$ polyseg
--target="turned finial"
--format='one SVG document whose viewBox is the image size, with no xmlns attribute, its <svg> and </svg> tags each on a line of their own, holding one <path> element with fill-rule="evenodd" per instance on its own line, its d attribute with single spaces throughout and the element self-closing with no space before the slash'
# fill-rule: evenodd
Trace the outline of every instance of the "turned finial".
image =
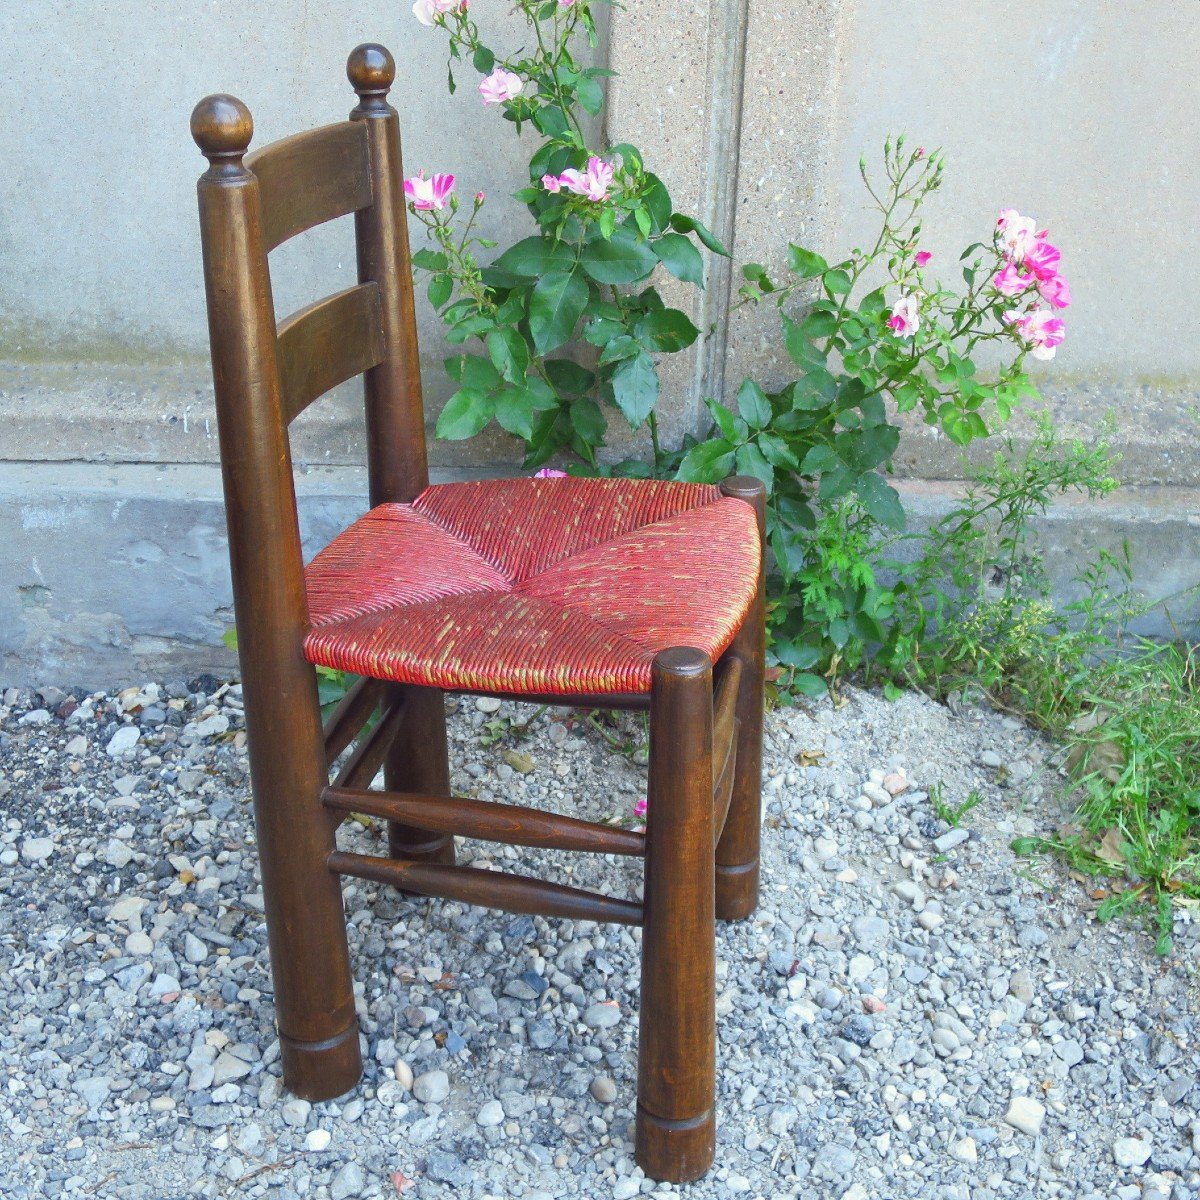
<svg viewBox="0 0 1200 1200">
<path fill-rule="evenodd" d="M 360 109 L 386 107 L 386 97 L 395 79 L 396 67 L 394 58 L 384 46 L 374 43 L 358 45 L 350 54 L 347 63 L 347 77 L 360 99 Z"/>
<path fill-rule="evenodd" d="M 214 168 L 223 167 L 239 168 L 243 157 L 253 137 L 253 121 L 250 111 L 243 102 L 230 95 L 219 94 L 206 97 L 197 104 L 191 116 L 190 126 L 193 139 Z"/>
</svg>

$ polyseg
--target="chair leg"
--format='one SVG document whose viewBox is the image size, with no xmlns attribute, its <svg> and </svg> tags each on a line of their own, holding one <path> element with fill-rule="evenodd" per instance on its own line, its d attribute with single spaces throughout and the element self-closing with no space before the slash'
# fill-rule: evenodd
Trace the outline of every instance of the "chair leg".
<svg viewBox="0 0 1200 1200">
<path fill-rule="evenodd" d="M 743 670 L 737 705 L 738 732 L 731 803 L 724 829 L 716 850 L 716 913 L 719 920 L 740 920 L 752 915 L 758 903 L 761 814 L 762 751 L 765 653 L 765 582 L 761 573 L 757 594 L 749 614 L 728 652 L 742 660 Z M 765 490 L 760 481 L 738 477 L 722 484 L 722 492 L 750 501 L 758 512 L 761 537 L 765 519 Z"/>
<path fill-rule="evenodd" d="M 284 1082 L 295 1095 L 315 1101 L 333 1098 L 353 1089 L 361 1076 L 362 1066 L 340 881 L 326 866 L 333 848 L 336 822 L 321 804 L 321 792 L 328 783 L 315 678 L 308 664 L 301 664 L 291 680 L 296 690 L 278 687 L 275 675 L 258 678 L 250 668 L 243 671 L 256 827 Z"/>
<path fill-rule="evenodd" d="M 703 1175 L 715 1155 L 715 960 L 712 744 L 712 673 L 710 659 L 697 649 L 675 648 L 661 652 L 654 661 L 651 700 L 649 790 L 645 875 L 636 1157 L 648 1177 L 683 1183 Z"/>
<path fill-rule="evenodd" d="M 394 684 L 394 693 L 401 694 L 407 710 L 399 732 L 389 752 L 384 769 L 385 785 L 388 790 L 443 795 L 450 795 L 449 765 L 443 693 L 437 689 Z M 389 851 L 392 857 L 435 864 L 455 865 L 454 836 L 435 833 L 395 822 L 389 822 Z"/>
</svg>

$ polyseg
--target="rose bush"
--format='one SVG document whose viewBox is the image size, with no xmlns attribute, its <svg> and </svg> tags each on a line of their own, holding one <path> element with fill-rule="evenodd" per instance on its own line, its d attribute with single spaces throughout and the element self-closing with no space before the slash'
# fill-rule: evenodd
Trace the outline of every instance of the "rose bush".
<svg viewBox="0 0 1200 1200">
<path fill-rule="evenodd" d="M 787 279 L 773 280 L 761 264 L 747 264 L 737 306 L 775 301 L 795 377 L 782 384 L 743 380 L 733 406 L 709 399 L 710 430 L 670 448 L 661 444 L 656 413 L 659 385 L 656 357 L 692 346 L 700 333 L 684 311 L 667 306 L 652 280 L 659 267 L 685 283 L 704 286 L 702 247 L 724 256 L 724 247 L 695 218 L 675 211 L 666 188 L 633 145 L 592 146 L 584 132 L 603 108 L 602 69 L 582 65 L 574 50 L 581 38 L 596 43 L 588 0 L 516 0 L 532 37 L 531 49 L 504 58 L 485 45 L 464 0 L 416 0 L 416 19 L 448 34 L 452 92 L 455 64 L 468 60 L 480 76 L 479 99 L 519 130 L 531 125 L 540 137 L 517 199 L 526 205 L 538 232 L 501 251 L 475 232 L 483 194 L 463 213 L 450 175 L 419 173 L 406 182 L 411 208 L 434 244 L 413 255 L 451 344 L 471 347 L 445 361 L 457 388 L 438 419 L 437 435 L 454 440 L 474 436 L 492 422 L 524 442 L 526 466 L 537 467 L 556 454 L 573 457 L 572 471 L 715 481 L 735 471 L 760 477 L 769 489 L 773 655 L 787 685 L 813 693 L 848 644 L 884 643 L 894 596 L 878 584 L 864 557 L 873 529 L 900 529 L 905 519 L 899 495 L 887 481 L 903 415 L 911 412 L 959 447 L 990 434 L 1023 398 L 1035 395 L 1024 361 L 1052 358 L 1066 333 L 1060 313 L 1071 301 L 1058 249 L 1034 219 L 1004 208 L 989 239 L 969 246 L 960 257 L 962 289 L 943 282 L 931 251 L 920 244 L 922 205 L 943 180 L 943 156 L 888 139 L 879 186 L 861 161 L 862 180 L 880 219 L 874 245 L 834 261 L 798 243 L 787 247 Z M 600 458 L 614 407 L 633 430 L 648 426 L 653 458 L 609 464 Z"/>
<path fill-rule="evenodd" d="M 655 412 L 660 386 L 655 356 L 689 347 L 700 333 L 684 311 L 667 306 L 650 279 L 659 266 L 682 281 L 702 287 L 704 267 L 700 246 L 724 255 L 720 242 L 694 218 L 675 211 L 666 188 L 632 145 L 589 147 L 584 126 L 603 106 L 602 69 L 582 65 L 574 50 L 580 40 L 596 41 L 591 5 L 581 0 L 518 0 L 516 7 L 533 36 L 532 49 L 504 58 L 485 45 L 465 3 L 448 0 L 416 0 L 416 19 L 449 34 L 452 91 L 454 63 L 468 59 L 481 76 L 480 100 L 519 130 L 531 125 L 541 138 L 529 162 L 529 185 L 518 193 L 539 230 L 484 264 L 495 244 L 474 232 L 483 194 L 477 194 L 463 226 L 453 176 L 419 174 L 407 182 L 411 209 L 426 227 L 435 246 L 415 253 L 414 264 L 428 274 L 428 297 L 447 325 L 451 344 L 474 347 L 447 360 L 446 367 L 458 386 L 439 417 L 437 435 L 451 440 L 472 437 L 493 421 L 526 444 L 526 466 L 538 466 L 560 451 L 570 453 L 587 471 L 605 470 L 599 459 L 614 407 L 634 431 L 647 424 L 656 455 L 661 452 Z M 649 475 L 651 466 L 634 460 L 619 466 L 624 474 Z"/>
</svg>

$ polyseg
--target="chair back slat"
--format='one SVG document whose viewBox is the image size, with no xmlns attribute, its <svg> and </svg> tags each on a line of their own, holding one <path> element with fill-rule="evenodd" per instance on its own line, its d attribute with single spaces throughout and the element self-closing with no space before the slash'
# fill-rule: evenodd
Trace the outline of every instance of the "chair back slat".
<svg viewBox="0 0 1200 1200">
<path fill-rule="evenodd" d="M 280 324 L 278 332 L 278 355 L 282 389 L 284 419 L 289 424 L 312 402 L 330 390 L 382 362 L 386 352 L 382 323 L 380 291 L 376 282 L 357 285 L 319 301 L 295 313 Z"/>
<path fill-rule="evenodd" d="M 306 229 L 371 206 L 373 200 L 367 129 L 359 122 L 340 122 L 280 140 L 246 157 L 245 165 L 259 180 L 263 217 L 264 239 L 268 252 Z"/>
</svg>

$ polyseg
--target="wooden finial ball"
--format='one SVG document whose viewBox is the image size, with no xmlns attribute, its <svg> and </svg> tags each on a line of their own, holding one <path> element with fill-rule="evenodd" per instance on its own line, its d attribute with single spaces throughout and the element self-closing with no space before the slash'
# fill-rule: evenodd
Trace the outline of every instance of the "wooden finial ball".
<svg viewBox="0 0 1200 1200">
<path fill-rule="evenodd" d="M 374 43 L 358 45 L 350 54 L 347 63 L 347 76 L 356 93 L 360 95 L 386 95 L 395 80 L 396 67 L 394 58 L 384 46 Z"/>
<path fill-rule="evenodd" d="M 253 137 L 253 121 L 250 111 L 244 103 L 235 97 L 223 93 L 206 97 L 197 104 L 192 114 L 190 124 L 192 136 L 204 155 L 209 158 L 238 158 L 245 153 Z"/>
</svg>

